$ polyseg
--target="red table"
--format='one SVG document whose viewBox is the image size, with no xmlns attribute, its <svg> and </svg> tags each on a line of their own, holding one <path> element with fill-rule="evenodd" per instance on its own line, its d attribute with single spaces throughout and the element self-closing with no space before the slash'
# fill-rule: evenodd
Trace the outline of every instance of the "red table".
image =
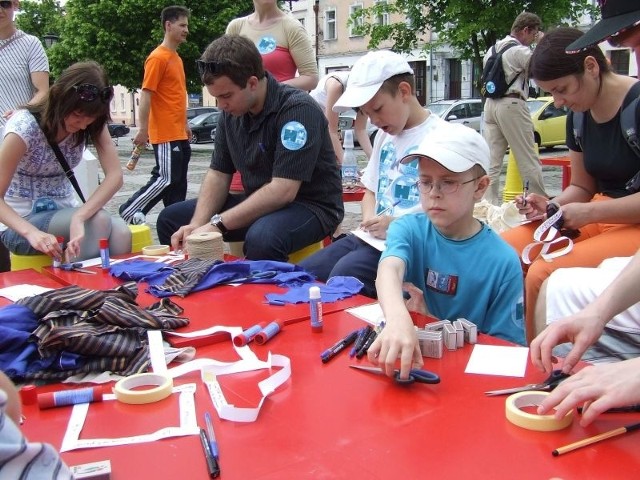
<svg viewBox="0 0 640 480">
<path fill-rule="evenodd" d="M 544 376 L 529 365 L 525 379 L 464 374 L 472 346 L 444 354 L 442 359 L 425 359 L 425 367 L 441 375 L 442 384 L 401 387 L 385 377 L 377 377 L 347 368 L 353 361 L 344 352 L 327 364 L 321 364 L 319 353 L 362 323 L 344 311 L 326 315 L 324 334 L 313 334 L 303 322 L 292 325 L 265 345 L 252 347 L 261 359 L 270 351 L 291 357 L 292 379 L 266 400 L 256 423 L 240 424 L 218 419 L 205 389 L 196 375 L 180 379 L 178 383 L 197 382 L 196 406 L 199 424 L 203 425 L 203 412 L 211 411 L 220 449 L 221 479 L 358 478 L 418 478 L 543 479 L 632 478 L 640 467 L 636 440 L 624 435 L 556 458 L 551 455 L 552 449 L 570 442 L 640 420 L 640 414 L 607 414 L 585 429 L 575 423 L 565 431 L 543 433 L 524 430 L 509 423 L 504 416 L 504 397 L 486 397 L 482 392 L 541 380 Z M 114 480 L 137 479 L 209 478 L 198 438 L 193 436 L 137 445 L 69 452 L 62 455 L 69 464 L 111 459 Z M 111 402 L 91 405 L 86 438 L 126 433 L 145 433 L 164 425 L 176 424 L 177 400 L 175 395 L 160 402 L 135 408 Z M 24 430 L 31 438 L 48 441 L 59 448 L 70 410 L 66 407 L 42 412 L 29 406 Z M 228 401 L 239 406 L 254 405 L 259 396 L 255 384 L 267 375 L 259 372 L 219 378 Z M 197 355 L 220 359 L 230 358 L 228 344 L 216 344 L 199 349 Z M 507 343 L 481 334 L 480 343 L 501 345 Z"/>
<path fill-rule="evenodd" d="M 44 275 L 33 269 L 26 269 L 24 270 L 10 272 L 0 273 L 0 288 L 4 288 L 24 284 L 30 284 L 50 288 L 59 288 L 64 285 L 50 277 Z M 8 298 L 0 297 L 0 307 L 12 303 Z"/>
<path fill-rule="evenodd" d="M 564 156 L 560 157 L 552 157 L 540 158 L 540 162 L 544 165 L 558 166 L 562 167 L 562 190 L 566 189 L 570 185 L 571 179 L 571 165 L 570 160 L 568 156 Z"/>
</svg>

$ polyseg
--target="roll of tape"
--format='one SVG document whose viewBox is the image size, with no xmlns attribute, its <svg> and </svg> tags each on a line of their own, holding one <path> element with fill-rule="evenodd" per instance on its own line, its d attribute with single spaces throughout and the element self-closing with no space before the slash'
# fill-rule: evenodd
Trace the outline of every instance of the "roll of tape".
<svg viewBox="0 0 640 480">
<path fill-rule="evenodd" d="M 549 392 L 535 391 L 517 392 L 506 399 L 506 418 L 515 425 L 529 430 L 542 431 L 555 431 L 565 428 L 571 424 L 573 419 L 573 411 L 570 410 L 563 418 L 557 419 L 552 415 L 538 415 L 525 412 L 520 408 L 531 406 L 539 406 Z"/>
<path fill-rule="evenodd" d="M 173 387 L 173 382 L 172 378 L 165 375 L 161 375 L 153 373 L 142 373 L 133 375 L 120 380 L 115 384 L 114 393 L 117 400 L 124 403 L 133 404 L 145 404 L 159 401 L 171 395 Z M 148 387 L 155 386 L 155 388 L 146 388 L 142 390 L 133 390 L 139 387 Z"/>
<path fill-rule="evenodd" d="M 167 245 L 152 245 L 143 247 L 142 251 L 143 255 L 154 256 L 160 256 L 169 254 L 171 248 Z"/>
</svg>

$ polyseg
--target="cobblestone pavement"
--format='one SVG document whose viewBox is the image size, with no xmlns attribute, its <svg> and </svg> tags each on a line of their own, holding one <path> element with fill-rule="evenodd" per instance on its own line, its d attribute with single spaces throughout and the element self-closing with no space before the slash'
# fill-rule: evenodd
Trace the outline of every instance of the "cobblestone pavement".
<svg viewBox="0 0 640 480">
<path fill-rule="evenodd" d="M 124 174 L 124 185 L 105 207 L 111 214 L 118 215 L 118 207 L 149 180 L 151 170 L 154 165 L 153 151 L 145 151 L 138 162 L 136 169 L 132 172 L 125 168 L 132 149 L 132 139 L 136 132 L 134 127 L 128 136 L 120 138 L 117 146 Z M 208 168 L 213 147 L 213 143 L 192 144 L 192 157 L 189 165 L 187 198 L 194 198 L 198 195 L 200 183 Z M 550 195 L 557 195 L 561 190 L 561 167 L 543 167 L 544 181 Z M 358 226 L 360 219 L 360 207 L 358 203 L 346 203 L 345 208 L 345 218 L 342 225 L 342 231 L 352 230 Z M 157 216 L 163 207 L 161 202 L 147 214 L 147 222 L 151 227 L 153 234 L 154 242 L 157 242 L 156 224 Z M 543 151 L 541 156 L 560 156 L 567 155 L 568 150 L 564 147 L 555 147 L 554 149 Z M 366 158 L 361 150 L 357 149 L 359 168 L 364 168 L 366 164 Z M 506 155 L 501 181 L 504 187 L 507 160 Z M 102 178 L 102 171 L 98 173 Z"/>
</svg>

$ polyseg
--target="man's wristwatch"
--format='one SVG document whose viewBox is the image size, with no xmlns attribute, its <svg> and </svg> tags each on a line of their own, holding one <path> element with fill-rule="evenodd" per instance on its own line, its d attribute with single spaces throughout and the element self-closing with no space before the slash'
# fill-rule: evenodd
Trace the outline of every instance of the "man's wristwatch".
<svg viewBox="0 0 640 480">
<path fill-rule="evenodd" d="M 227 234 L 228 230 L 223 223 L 222 218 L 220 214 L 216 214 L 212 216 L 210 223 L 219 230 L 222 234 Z"/>
</svg>

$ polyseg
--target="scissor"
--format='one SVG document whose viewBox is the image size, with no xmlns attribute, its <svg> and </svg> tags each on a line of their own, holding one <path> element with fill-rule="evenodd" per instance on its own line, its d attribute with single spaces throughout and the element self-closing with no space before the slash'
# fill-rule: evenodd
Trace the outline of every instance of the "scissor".
<svg viewBox="0 0 640 480">
<path fill-rule="evenodd" d="M 494 390 L 485 392 L 486 395 L 493 396 L 503 395 L 525 391 L 535 390 L 540 391 L 550 391 L 559 385 L 562 381 L 571 375 L 565 373 L 561 370 L 553 370 L 547 379 L 540 383 L 524 385 L 524 386 L 499 390 Z"/>
<path fill-rule="evenodd" d="M 415 382 L 419 383 L 434 384 L 440 383 L 440 377 L 434 373 L 426 370 L 412 369 L 410 370 L 408 379 L 400 379 L 400 370 L 396 369 L 394 377 L 395 382 L 401 385 L 409 385 Z M 386 375 L 380 368 L 355 365 L 350 365 L 350 367 L 356 369 L 380 375 Z"/>
<path fill-rule="evenodd" d="M 64 263 L 60 265 L 60 269 L 67 271 L 72 271 L 89 274 L 96 274 L 96 272 L 94 271 L 89 270 L 81 268 L 83 263 L 79 262 L 74 262 L 72 263 Z"/>
</svg>

